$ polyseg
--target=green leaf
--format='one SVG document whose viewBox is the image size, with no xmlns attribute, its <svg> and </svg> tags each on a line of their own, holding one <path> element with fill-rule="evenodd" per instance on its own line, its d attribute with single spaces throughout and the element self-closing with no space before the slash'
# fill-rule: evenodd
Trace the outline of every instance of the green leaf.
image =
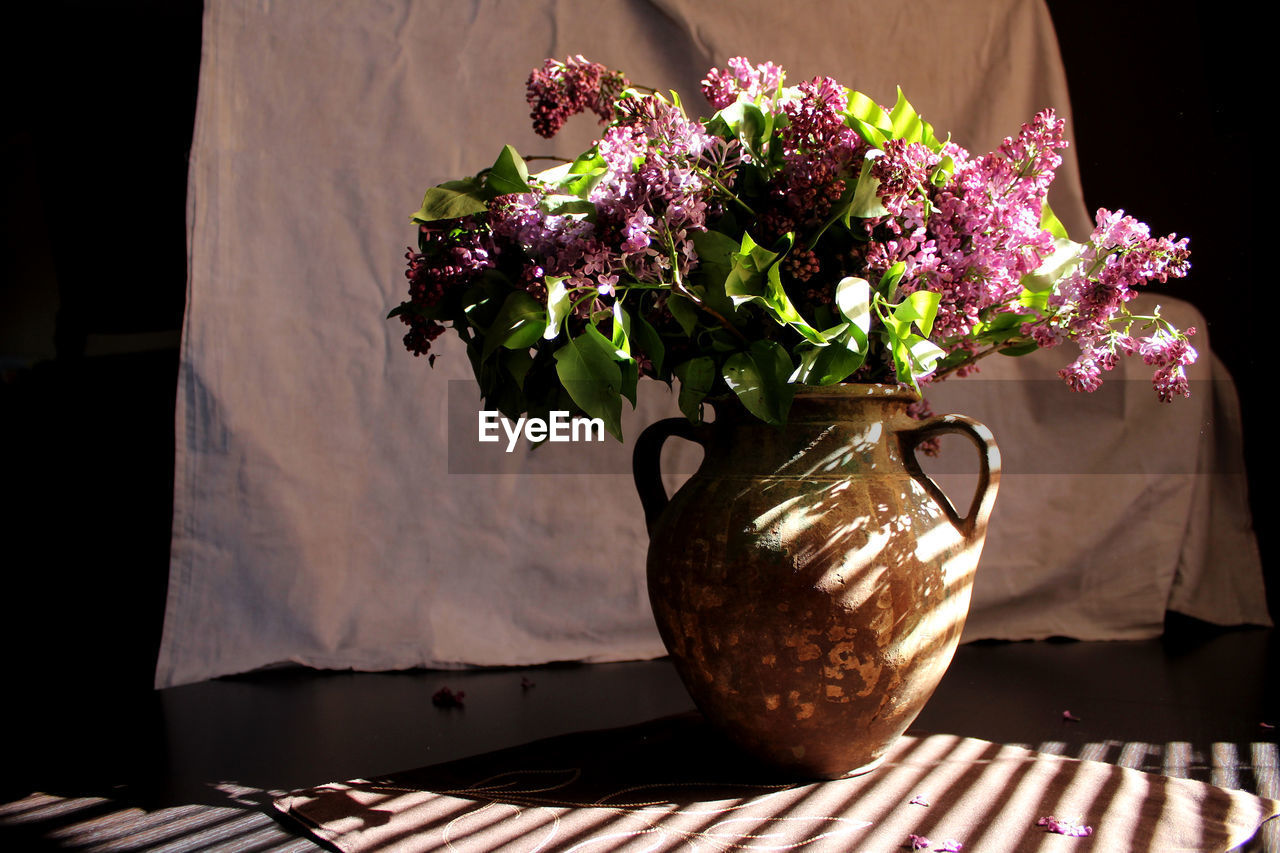
<svg viewBox="0 0 1280 853">
<path fill-rule="evenodd" d="M 709 356 L 701 356 L 679 364 L 673 371 L 680 382 L 680 390 L 678 400 L 679 408 L 691 422 L 700 422 L 701 403 L 713 387 L 716 375 L 714 360 Z"/>
<path fill-rule="evenodd" d="M 771 131 L 772 122 L 758 105 L 745 99 L 740 99 L 718 111 L 714 118 L 719 118 L 727 129 L 736 137 L 756 161 L 762 158 L 765 143 Z"/>
<path fill-rule="evenodd" d="M 894 297 L 898 285 L 905 271 L 905 262 L 899 261 L 889 268 L 882 276 L 877 286 L 877 292 L 886 300 L 890 300 Z"/>
<path fill-rule="evenodd" d="M 739 252 L 739 242 L 716 230 L 690 232 L 688 236 L 693 244 L 699 259 L 697 271 L 706 282 L 718 282 L 723 290 L 723 285 L 734 265 L 734 256 Z"/>
<path fill-rule="evenodd" d="M 552 340 L 558 336 L 564 319 L 572 309 L 572 297 L 564 283 L 567 277 L 563 276 L 546 276 L 545 281 L 548 292 L 547 313 L 546 326 L 543 333 L 543 339 Z"/>
<path fill-rule="evenodd" d="M 499 346 L 512 350 L 526 349 L 536 343 L 546 327 L 547 317 L 542 305 L 525 291 L 513 291 L 506 298 L 487 332 L 481 358 L 486 361 Z"/>
<path fill-rule="evenodd" d="M 1049 231 L 1056 239 L 1069 240 L 1069 235 L 1065 227 L 1053 212 L 1047 200 L 1042 203 L 1042 214 L 1040 224 L 1040 229 Z"/>
<path fill-rule="evenodd" d="M 913 292 L 907 296 L 905 300 L 894 309 L 894 314 L 898 319 L 908 322 L 914 322 L 926 337 L 931 333 L 932 327 L 940 301 L 940 294 L 935 292 L 922 290 Z"/>
<path fill-rule="evenodd" d="M 785 349 L 775 341 L 759 340 L 753 343 L 748 351 L 736 353 L 725 362 L 722 373 L 726 383 L 747 409 L 763 421 L 773 424 L 784 424 L 795 389 L 788 381 L 795 367 Z"/>
<path fill-rule="evenodd" d="M 482 184 L 473 177 L 464 180 L 450 181 L 430 189 L 426 192 L 422 206 L 410 219 L 416 223 L 426 223 L 436 221 L 453 219 L 481 213 L 487 210 L 487 201 L 488 197 Z"/>
<path fill-rule="evenodd" d="M 666 305 L 686 336 L 692 337 L 698 322 L 697 309 L 688 298 L 678 294 L 672 293 L 667 298 Z"/>
<path fill-rule="evenodd" d="M 486 185 L 493 197 L 514 193 L 527 193 L 532 190 L 528 184 L 529 173 L 525 162 L 511 145 L 506 145 L 486 177 Z"/>
<path fill-rule="evenodd" d="M 597 212 L 596 205 L 592 202 L 573 195 L 553 194 L 543 198 L 540 207 L 546 214 L 551 215 L 580 217 L 588 221 L 595 221 Z"/>
<path fill-rule="evenodd" d="M 533 364 L 534 358 L 527 349 L 518 349 L 505 352 L 502 357 L 502 363 L 508 372 L 515 380 L 518 386 L 523 390 L 525 378 Z"/>
<path fill-rule="evenodd" d="M 913 336 L 913 338 L 907 342 L 913 366 L 918 366 L 919 372 L 916 377 L 931 373 L 938 360 L 946 355 L 945 351 L 926 338 Z"/>
<path fill-rule="evenodd" d="M 832 225 L 838 222 L 844 222 L 848 228 L 849 214 L 857 189 L 857 182 L 851 182 L 845 181 L 845 187 L 836 203 L 832 205 L 831 211 L 827 219 L 809 241 L 809 249 L 815 249 L 820 239 Z"/>
<path fill-rule="evenodd" d="M 471 286 L 464 292 L 461 302 L 463 312 L 470 326 L 484 333 L 491 327 L 501 307 L 500 299 L 505 299 L 508 288 L 489 278 L 481 278 L 478 282 Z M 476 357 L 480 357 L 481 352 L 477 350 Z"/>
<path fill-rule="evenodd" d="M 1024 322 L 1036 318 L 1033 314 L 1008 311 L 1001 311 L 990 319 L 974 326 L 975 333 L 981 335 L 985 338 L 989 338 L 993 335 L 1019 329 Z"/>
<path fill-rule="evenodd" d="M 897 101 L 890 115 L 894 138 L 903 139 L 909 143 L 920 142 L 937 154 L 943 145 L 936 139 L 932 126 L 919 115 L 906 99 L 900 87 L 897 91 Z"/>
<path fill-rule="evenodd" d="M 1024 287 L 1018 298 L 1017 303 L 1019 306 L 1031 309 L 1039 314 L 1047 313 L 1048 307 L 1048 301 L 1052 291 L 1030 291 Z"/>
<path fill-rule="evenodd" d="M 1036 270 L 1023 276 L 1020 282 L 1025 289 L 1033 293 L 1037 293 L 1051 291 L 1060 280 L 1071 272 L 1072 268 L 1080 262 L 1080 254 L 1085 246 L 1065 238 L 1055 238 L 1053 251 Z"/>
<path fill-rule="evenodd" d="M 845 123 L 854 130 L 873 147 L 880 148 L 887 142 L 890 137 L 878 128 L 856 117 L 846 116 Z"/>
<path fill-rule="evenodd" d="M 570 193 L 585 199 L 608 172 L 607 164 L 594 147 L 578 157 L 570 166 L 568 171 L 570 176 L 566 180 L 563 185 Z"/>
<path fill-rule="evenodd" d="M 870 284 L 865 279 L 854 277 L 846 277 L 839 282 L 836 289 L 835 300 L 837 308 L 856 330 L 854 337 L 859 345 L 859 351 L 865 352 L 867 341 L 871 326 L 870 298 L 871 294 Z"/>
<path fill-rule="evenodd" d="M 584 335 L 576 339 L 585 345 L 593 347 L 603 354 L 614 360 L 618 365 L 621 377 L 620 394 L 631 402 L 633 409 L 636 404 L 636 396 L 638 381 L 638 364 L 625 349 L 603 335 L 595 325 L 587 325 Z"/>
<path fill-rule="evenodd" d="M 851 217 L 864 218 L 870 218 L 888 215 L 888 211 L 881 202 L 877 194 L 879 182 L 871 173 L 871 169 L 875 152 L 870 152 L 863 161 L 853 197 L 845 214 L 844 225 L 849 226 Z"/>
<path fill-rule="evenodd" d="M 622 373 L 617 361 L 611 357 L 612 345 L 596 332 L 605 345 L 603 349 L 589 336 L 594 327 L 588 326 L 588 334 L 573 338 L 555 352 L 557 376 L 575 404 L 589 417 L 600 417 L 607 429 L 617 440 L 622 440 L 620 419 L 621 413 Z"/>
<path fill-rule="evenodd" d="M 594 187 L 607 172 L 606 164 L 594 146 L 571 163 L 562 164 L 534 175 L 537 181 L 542 184 L 561 188 L 568 194 L 581 199 L 586 199 Z"/>
<path fill-rule="evenodd" d="M 930 181 L 935 187 L 944 187 L 954 174 L 955 166 L 954 160 L 950 155 L 946 155 L 940 161 L 931 174 Z"/>
<path fill-rule="evenodd" d="M 845 324 L 843 334 L 828 333 L 829 345 L 822 347 L 805 347 L 801 352 L 799 365 L 790 378 L 790 382 L 808 385 L 829 385 L 842 382 L 865 362 L 865 337 L 860 345 L 854 345 L 849 334 L 850 324 Z"/>
<path fill-rule="evenodd" d="M 871 98 L 860 92 L 854 91 L 849 94 L 848 105 L 845 115 L 846 119 L 854 119 L 880 131 L 882 140 L 893 128 L 893 122 L 890 116 Z"/>
<path fill-rule="evenodd" d="M 612 321 L 612 328 L 611 343 L 615 348 L 624 352 L 629 356 L 631 352 L 630 341 L 630 330 L 632 323 L 631 317 L 622 306 L 621 302 L 615 301 L 611 311 Z"/>
<path fill-rule="evenodd" d="M 641 315 L 637 314 L 632 320 L 631 331 L 632 340 L 642 353 L 647 356 L 653 365 L 653 370 L 656 375 L 661 376 L 663 368 L 665 355 L 665 347 L 660 336 L 654 327 Z"/>
<path fill-rule="evenodd" d="M 925 338 L 912 333 L 895 339 L 892 346 L 892 352 L 898 380 L 918 390 L 918 379 L 932 372 L 938 362 L 945 354 L 943 350 Z"/>
<path fill-rule="evenodd" d="M 803 318 L 790 300 L 781 282 L 778 260 L 790 247 L 791 235 L 786 235 L 782 252 L 774 252 L 756 244 L 749 234 L 744 233 L 739 253 L 734 255 L 734 265 L 725 281 L 725 291 L 735 306 L 750 303 L 759 303 L 780 325 L 789 325 L 808 340 L 819 345 L 824 345 L 826 341 L 822 334 Z"/>
<path fill-rule="evenodd" d="M 921 119 L 906 99 L 902 89 L 898 86 L 897 93 L 897 101 L 889 116 L 892 122 L 893 137 L 909 142 L 919 142 L 922 138 L 923 129 Z"/>
<path fill-rule="evenodd" d="M 1000 354 L 1015 357 L 1026 355 L 1036 351 L 1040 346 L 1033 340 L 1017 344 L 997 350 Z"/>
</svg>

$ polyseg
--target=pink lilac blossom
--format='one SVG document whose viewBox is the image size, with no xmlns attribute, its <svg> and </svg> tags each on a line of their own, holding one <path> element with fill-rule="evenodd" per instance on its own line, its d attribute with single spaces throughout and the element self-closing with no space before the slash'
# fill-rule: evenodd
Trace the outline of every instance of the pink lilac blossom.
<svg viewBox="0 0 1280 853">
<path fill-rule="evenodd" d="M 1072 338 L 1080 347 L 1081 355 L 1058 373 L 1073 390 L 1092 391 L 1101 385 L 1101 371 L 1115 368 L 1118 354 L 1139 354 L 1147 364 L 1157 367 L 1152 384 L 1161 401 L 1170 402 L 1174 396 L 1190 396 L 1185 369 L 1196 361 L 1198 354 L 1185 339 L 1195 332 L 1178 333 L 1166 325 L 1148 337 L 1136 339 L 1112 326 L 1126 319 L 1125 304 L 1137 296 L 1137 288 L 1147 283 L 1185 276 L 1189 270 L 1189 251 L 1186 238 L 1167 237 L 1152 238 L 1146 225 L 1122 213 L 1098 210 L 1095 229 L 1081 251 L 1078 263 L 1048 300 L 1052 313 L 1045 324 L 1055 330 L 1036 334 L 1036 341 L 1048 346 Z"/>
<path fill-rule="evenodd" d="M 868 147 L 858 134 L 846 125 L 842 114 L 848 103 L 848 92 L 832 78 L 815 78 L 797 86 L 798 95 L 782 105 L 789 122 L 779 132 L 783 158 L 782 168 L 769 183 L 765 205 L 759 212 L 759 237 L 772 241 L 807 224 L 824 220 L 846 189 L 847 180 L 856 178 L 855 166 L 859 166 Z M 820 271 L 816 256 L 810 256 L 799 268 L 807 278 Z"/>
<path fill-rule="evenodd" d="M 613 104 L 629 84 L 621 72 L 611 71 L 601 64 L 588 61 L 581 54 L 561 61 L 547 59 L 541 68 L 532 71 L 527 82 L 527 96 L 535 132 L 547 139 L 554 136 L 569 117 L 589 109 L 598 115 L 602 122 L 612 119 Z"/>
<path fill-rule="evenodd" d="M 491 228 L 496 239 L 514 249 L 514 253 L 527 259 L 522 270 L 521 284 L 536 297 L 546 298 L 544 276 L 562 276 L 568 278 L 571 286 L 584 286 L 595 283 L 592 275 L 609 272 L 611 263 L 609 249 L 597 238 L 593 224 L 577 217 L 549 215 L 539 209 L 541 193 L 502 195 L 490 207 Z"/>
<path fill-rule="evenodd" d="M 1082 824 L 1056 818 L 1052 816 L 1046 816 L 1038 819 L 1037 826 L 1044 826 L 1047 832 L 1072 837 L 1087 837 L 1092 835 L 1094 828 Z"/>
<path fill-rule="evenodd" d="M 745 57 L 735 57 L 728 60 L 726 70 L 712 68 L 702 82 L 702 91 L 714 109 L 720 110 L 734 103 L 741 94 L 752 100 L 762 96 L 770 99 L 781 87 L 785 78 L 783 70 L 771 62 L 753 66 Z"/>
<path fill-rule="evenodd" d="M 686 275 L 698 260 L 689 233 L 704 230 L 713 185 L 703 177 L 698 168 L 708 151 L 716 147 L 700 123 L 689 120 L 678 107 L 658 98 L 625 99 L 618 104 L 623 122 L 609 129 L 597 148 L 609 171 L 593 190 L 590 197 L 597 207 L 597 228 L 604 232 L 612 230 L 622 236 L 619 264 L 631 277 L 640 282 L 660 282 L 674 259 L 681 275 Z"/>
<path fill-rule="evenodd" d="M 932 842 L 926 837 L 910 833 L 907 837 L 907 842 L 904 846 L 912 850 L 927 850 Z"/>
<path fill-rule="evenodd" d="M 928 147 L 918 142 L 910 143 L 903 140 L 889 140 L 884 146 L 882 155 L 874 159 L 870 172 L 878 181 L 877 195 L 888 212 L 895 216 L 902 215 L 908 197 L 927 190 L 929 177 L 941 160 L 941 156 L 932 152 Z"/>
<path fill-rule="evenodd" d="M 594 288 L 600 297 L 611 297 L 622 278 L 649 283 L 666 280 L 674 260 L 681 275 L 686 275 L 698 260 L 689 233 L 704 230 L 712 187 L 698 169 L 708 151 L 727 162 L 732 154 L 717 147 L 700 124 L 689 120 L 679 108 L 659 98 L 624 98 L 618 101 L 616 123 L 607 129 L 595 148 L 606 170 L 589 195 L 596 210 L 594 221 L 578 216 L 551 215 L 540 209 L 541 191 L 500 197 L 490 207 L 494 236 L 527 259 L 522 272 L 522 284 L 536 296 L 545 297 L 544 275 L 565 277 L 568 289 Z M 584 318 L 596 307 L 591 299 L 577 303 L 576 313 Z"/>
<path fill-rule="evenodd" d="M 961 147 L 946 142 L 940 152 L 954 162 L 954 174 L 942 188 L 931 189 L 924 174 L 939 162 L 914 145 L 886 145 L 888 161 L 874 166 L 882 176 L 882 201 L 892 215 L 865 220 L 864 228 L 874 243 L 866 258 L 870 274 L 881 274 L 900 260 L 907 267 L 899 286 L 902 294 L 924 289 L 940 293 L 941 299 L 934 325 L 934 338 L 944 341 L 969 335 L 984 310 L 1010 302 L 1022 292 L 1021 277 L 1037 268 L 1054 251 L 1053 236 L 1039 227 L 1046 191 L 1061 157 L 1055 151 L 1065 147 L 1064 123 L 1048 109 L 1023 126 L 1018 136 L 1007 138 L 996 152 L 974 159 Z"/>
</svg>

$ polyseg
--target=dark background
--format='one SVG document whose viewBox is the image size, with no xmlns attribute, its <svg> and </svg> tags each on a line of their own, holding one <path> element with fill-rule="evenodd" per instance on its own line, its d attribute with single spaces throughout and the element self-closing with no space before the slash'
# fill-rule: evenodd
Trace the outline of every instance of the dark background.
<svg viewBox="0 0 1280 853">
<path fill-rule="evenodd" d="M 0 284 L 0 522 L 6 547 L 1 637 L 18 680 L 45 685 L 52 670 L 62 675 L 47 702 L 150 688 L 162 623 L 172 502 L 173 409 L 186 278 L 185 193 L 200 53 L 201 4 L 195 0 L 122 0 L 112 3 L 58 1 L 7 14 L 1 50 L 6 84 L 4 276 Z M 1261 36 L 1229 3 L 1050 1 L 1072 92 L 1076 148 L 1089 207 L 1124 208 L 1158 232 L 1191 236 L 1193 276 L 1166 289 L 1195 303 L 1206 316 L 1215 349 L 1233 376 L 1240 392 L 1255 519 L 1266 519 L 1260 472 L 1276 469 L 1274 444 L 1266 428 L 1261 337 L 1269 304 L 1257 302 L 1270 285 L 1260 255 L 1276 239 L 1261 230 L 1253 201 L 1275 169 L 1255 112 L 1251 64 Z M 1258 523 L 1273 613 L 1279 588 L 1273 531 Z"/>
</svg>

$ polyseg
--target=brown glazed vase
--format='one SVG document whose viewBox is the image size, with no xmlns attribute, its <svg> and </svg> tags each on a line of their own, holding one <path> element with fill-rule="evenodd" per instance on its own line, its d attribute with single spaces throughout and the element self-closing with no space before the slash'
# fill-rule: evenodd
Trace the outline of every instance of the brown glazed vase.
<svg viewBox="0 0 1280 853">
<path fill-rule="evenodd" d="M 797 393 L 785 427 L 769 426 L 751 417 L 734 399 L 718 403 L 713 423 L 695 425 L 678 418 L 653 423 L 638 439 L 634 453 L 635 478 L 651 535 L 647 564 L 650 599 L 659 630 L 683 680 L 704 716 L 743 748 L 775 766 L 806 777 L 833 778 L 869 771 L 920 712 L 951 662 L 967 613 L 971 587 L 999 480 L 1000 454 L 987 427 L 956 414 L 915 421 L 905 411 L 917 396 L 892 385 L 842 385 Z M 971 438 L 981 455 L 978 484 L 968 512 L 962 516 L 918 465 L 914 451 L 922 440 L 954 432 Z M 699 443 L 706 454 L 698 471 L 669 500 L 662 486 L 658 461 L 663 442 L 673 434 Z"/>
</svg>

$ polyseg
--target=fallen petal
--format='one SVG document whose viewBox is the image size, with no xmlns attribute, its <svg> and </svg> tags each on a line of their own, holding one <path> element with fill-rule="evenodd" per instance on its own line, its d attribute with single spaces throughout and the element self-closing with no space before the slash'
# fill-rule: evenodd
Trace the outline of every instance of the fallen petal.
<svg viewBox="0 0 1280 853">
<path fill-rule="evenodd" d="M 1093 828 L 1086 825 L 1056 818 L 1052 816 L 1038 818 L 1037 825 L 1046 827 L 1047 832 L 1073 837 L 1086 837 L 1092 835 Z"/>
<path fill-rule="evenodd" d="M 918 805 L 927 807 L 931 804 L 925 800 L 919 795 L 915 795 L 909 802 L 909 804 Z"/>
<path fill-rule="evenodd" d="M 435 706 L 443 708 L 459 708 L 463 707 L 464 691 L 454 691 L 446 685 L 434 693 L 431 700 Z"/>
<path fill-rule="evenodd" d="M 1062 719 L 1069 721 L 1080 721 L 1080 718 L 1076 716 L 1068 710 L 1064 710 L 1062 713 Z"/>
<path fill-rule="evenodd" d="M 937 851 L 941 851 L 941 853 L 960 853 L 963 847 L 962 843 L 953 839 L 948 839 L 934 849 Z"/>
<path fill-rule="evenodd" d="M 912 850 L 927 850 L 931 843 L 928 838 L 914 834 L 909 834 L 907 838 L 907 847 Z"/>
</svg>

